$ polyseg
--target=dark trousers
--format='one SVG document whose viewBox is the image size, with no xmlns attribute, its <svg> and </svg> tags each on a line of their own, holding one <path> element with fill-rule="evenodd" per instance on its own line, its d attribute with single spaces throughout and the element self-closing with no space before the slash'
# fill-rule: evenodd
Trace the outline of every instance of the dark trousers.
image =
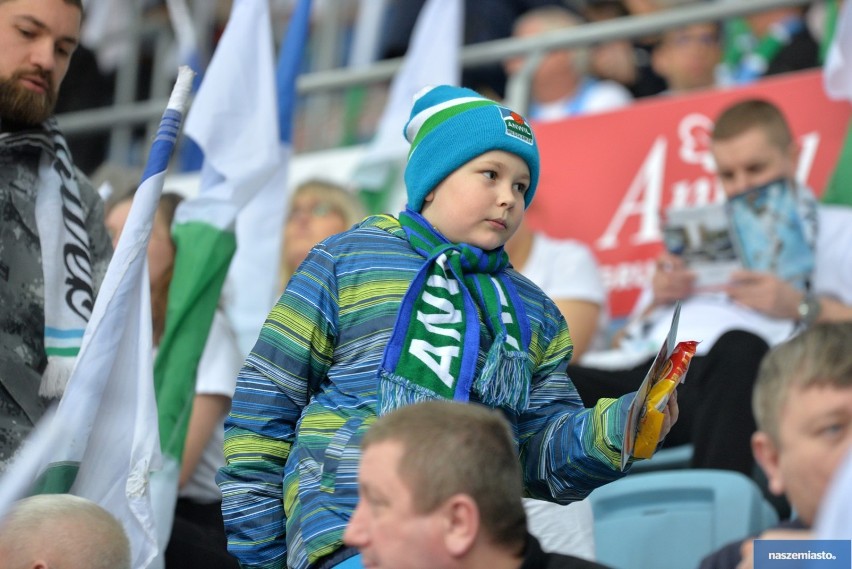
<svg viewBox="0 0 852 569">
<path fill-rule="evenodd" d="M 228 553 L 220 502 L 205 504 L 198 503 L 181 497 L 177 503 L 172 531 L 165 555 L 165 565 L 167 569 L 240 569 L 237 560 Z"/>
<path fill-rule="evenodd" d="M 692 442 L 694 450 L 691 466 L 697 468 L 714 468 L 738 471 L 751 477 L 755 468 L 749 439 L 756 429 L 751 404 L 752 392 L 760 362 L 768 350 L 767 343 L 754 334 L 737 330 L 723 334 L 705 356 L 697 356 L 692 359 L 684 384 L 678 387 L 679 419 L 664 441 L 664 448 Z M 593 406 L 600 397 L 617 397 L 638 389 L 653 360 L 652 359 L 632 369 L 608 371 L 569 365 L 568 372 L 586 406 Z"/>
</svg>

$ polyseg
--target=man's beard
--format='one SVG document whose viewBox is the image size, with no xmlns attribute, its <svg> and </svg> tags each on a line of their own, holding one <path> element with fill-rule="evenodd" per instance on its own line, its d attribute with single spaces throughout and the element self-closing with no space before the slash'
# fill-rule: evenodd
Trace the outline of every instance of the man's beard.
<svg viewBox="0 0 852 569">
<path fill-rule="evenodd" d="M 6 121 L 31 126 L 40 124 L 52 115 L 56 102 L 56 95 L 51 76 L 47 74 L 39 74 L 35 72 L 27 72 L 17 71 L 10 77 L 0 77 L 0 121 Z M 20 78 L 37 75 L 48 85 L 45 93 L 39 93 L 22 86 L 20 82 Z"/>
</svg>

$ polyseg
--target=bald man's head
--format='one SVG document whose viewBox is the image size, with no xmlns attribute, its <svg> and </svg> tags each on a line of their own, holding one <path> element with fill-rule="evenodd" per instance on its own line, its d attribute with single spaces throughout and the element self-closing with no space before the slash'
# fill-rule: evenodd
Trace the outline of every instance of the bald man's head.
<svg viewBox="0 0 852 569">
<path fill-rule="evenodd" d="M 4 569 L 50 569 L 58 566 L 64 569 L 130 569 L 130 548 L 128 539 L 120 523 L 99 505 L 86 499 L 66 494 L 50 494 L 30 497 L 19 501 L 0 523 L 0 557 L 4 562 Z"/>
</svg>

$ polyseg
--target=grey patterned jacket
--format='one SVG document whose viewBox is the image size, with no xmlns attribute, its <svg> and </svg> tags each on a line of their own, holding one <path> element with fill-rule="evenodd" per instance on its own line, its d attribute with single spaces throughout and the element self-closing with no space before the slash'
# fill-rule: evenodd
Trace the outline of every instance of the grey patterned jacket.
<svg viewBox="0 0 852 569">
<path fill-rule="evenodd" d="M 35 147 L 10 148 L 0 142 L 0 473 L 44 411 L 49 402 L 38 395 L 40 380 L 47 361 L 44 349 L 44 283 L 41 246 L 36 224 L 35 209 L 40 151 Z M 84 224 L 89 237 L 95 289 L 99 288 L 112 252 L 111 242 L 104 223 L 103 202 L 86 177 L 77 171 L 78 183 L 85 216 Z"/>
</svg>

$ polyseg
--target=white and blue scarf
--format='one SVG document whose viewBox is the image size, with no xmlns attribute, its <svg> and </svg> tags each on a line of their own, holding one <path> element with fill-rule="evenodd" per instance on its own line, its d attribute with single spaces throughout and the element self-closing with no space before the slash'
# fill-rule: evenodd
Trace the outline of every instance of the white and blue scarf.
<svg viewBox="0 0 852 569">
<path fill-rule="evenodd" d="M 90 247 L 77 177 L 67 144 L 54 119 L 50 118 L 37 130 L 0 133 L 0 145 L 9 148 L 34 147 L 40 151 L 35 217 L 41 248 L 44 283 L 44 340 L 48 363 L 42 377 L 39 394 L 46 397 L 58 397 L 62 395 L 80 348 L 84 331 L 94 304 L 92 261 Z"/>
</svg>

